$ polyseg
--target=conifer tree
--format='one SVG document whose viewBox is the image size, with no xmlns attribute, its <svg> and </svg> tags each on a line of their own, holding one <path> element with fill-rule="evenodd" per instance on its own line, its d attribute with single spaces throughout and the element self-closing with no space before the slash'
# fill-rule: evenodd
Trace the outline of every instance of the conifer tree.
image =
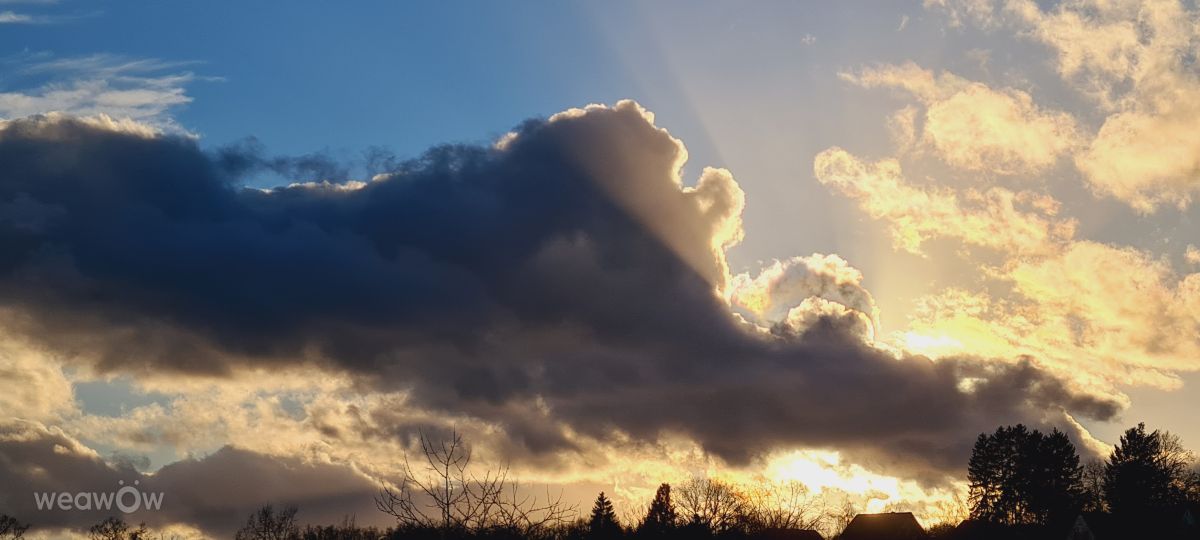
<svg viewBox="0 0 1200 540">
<path fill-rule="evenodd" d="M 663 483 L 657 490 L 646 517 L 639 528 L 639 532 L 654 535 L 663 535 L 673 530 L 677 523 L 677 517 L 674 505 L 671 500 L 670 484 Z"/>
<path fill-rule="evenodd" d="M 972 518 L 999 524 L 1046 524 L 1072 518 L 1082 504 L 1083 494 L 1082 470 L 1075 448 L 1065 434 L 1056 429 L 1047 435 L 1019 424 L 998 428 L 994 434 L 981 434 L 976 442 L 968 467 L 968 475 Z"/>
<path fill-rule="evenodd" d="M 1185 484 L 1189 474 L 1188 466 L 1190 458 L 1175 438 L 1169 434 L 1158 431 L 1147 432 L 1144 423 L 1125 431 L 1106 464 L 1104 476 L 1104 493 L 1112 512 L 1131 518 L 1136 518 L 1145 513 L 1169 508 L 1184 502 Z"/>
<path fill-rule="evenodd" d="M 620 527 L 612 503 L 606 496 L 604 492 L 600 492 L 594 504 L 589 522 L 589 532 L 591 537 L 606 538 L 612 538 L 620 534 Z"/>
</svg>

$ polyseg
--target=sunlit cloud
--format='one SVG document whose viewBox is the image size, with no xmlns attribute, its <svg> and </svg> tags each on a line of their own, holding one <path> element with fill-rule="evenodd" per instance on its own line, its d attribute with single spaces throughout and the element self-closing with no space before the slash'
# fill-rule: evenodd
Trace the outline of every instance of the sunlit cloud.
<svg viewBox="0 0 1200 540">
<path fill-rule="evenodd" d="M 974 189 L 957 190 L 947 187 L 914 185 L 905 178 L 900 162 L 894 159 L 866 162 L 836 146 L 818 154 L 814 160 L 814 173 L 818 181 L 857 201 L 866 213 L 887 223 L 896 247 L 912 253 L 922 253 L 922 244 L 934 237 L 952 237 L 972 245 L 1014 253 L 1034 254 L 1051 252 L 1074 235 L 1075 221 L 1058 216 L 1059 203 L 1050 196 L 1030 191 L 1012 191 L 998 186 L 981 191 Z"/>
<path fill-rule="evenodd" d="M 1047 169 L 1078 144 L 1075 121 L 1067 113 L 1044 110 L 1036 105 L 1028 93 L 1011 88 L 996 90 L 977 82 L 970 81 L 948 72 L 938 73 L 909 64 L 871 68 L 841 75 L 844 79 L 865 87 L 886 87 L 904 90 L 921 102 L 925 109 L 918 125 L 914 109 L 905 108 L 892 118 L 903 148 L 917 143 L 953 167 L 994 175 L 1032 174 Z"/>
<path fill-rule="evenodd" d="M 1200 12 L 1176 0 L 1129 1 L 1117 2 L 1086 0 L 1059 3 L 1046 9 L 1031 0 L 977 1 L 967 2 L 926 2 L 949 13 L 954 21 L 969 20 L 988 28 L 1004 27 L 1046 46 L 1055 55 L 1057 72 L 1092 103 L 1105 118 L 1097 131 L 1075 155 L 1075 164 L 1098 194 L 1115 197 L 1145 213 L 1163 206 L 1187 207 L 1200 187 L 1195 165 L 1200 161 L 1200 138 L 1192 127 L 1200 116 L 1200 80 L 1192 68 L 1191 55 L 1200 40 Z"/>
</svg>

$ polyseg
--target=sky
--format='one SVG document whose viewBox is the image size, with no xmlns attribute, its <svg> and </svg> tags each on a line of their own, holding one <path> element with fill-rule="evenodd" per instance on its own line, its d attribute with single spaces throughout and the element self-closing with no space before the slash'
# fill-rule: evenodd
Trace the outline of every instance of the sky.
<svg viewBox="0 0 1200 540">
<path fill-rule="evenodd" d="M 1187 414 L 1200 404 L 1200 134 L 1200 78 L 1193 65 L 1200 42 L 1200 9 L 1173 0 L 925 0 L 921 2 L 480 2 L 227 4 L 0 0 L 0 382 L 0 486 L 0 512 L 18 515 L 59 536 L 96 522 L 98 513 L 36 511 L 29 493 L 116 489 L 130 481 L 167 494 L 162 511 L 135 514 L 150 524 L 196 538 L 227 536 L 258 504 L 296 503 L 305 521 L 333 522 L 352 512 L 363 522 L 387 524 L 370 497 L 397 481 L 421 434 L 464 433 L 481 463 L 506 463 L 524 484 L 551 487 L 584 504 L 604 489 L 622 509 L 641 509 L 660 483 L 706 474 L 743 481 L 803 482 L 814 495 L 872 510 L 911 510 L 928 523 L 956 508 L 971 444 L 979 433 L 1017 422 L 1068 432 L 1084 459 L 1102 458 L 1124 429 L 1142 421 L 1200 448 L 1200 430 Z"/>
</svg>

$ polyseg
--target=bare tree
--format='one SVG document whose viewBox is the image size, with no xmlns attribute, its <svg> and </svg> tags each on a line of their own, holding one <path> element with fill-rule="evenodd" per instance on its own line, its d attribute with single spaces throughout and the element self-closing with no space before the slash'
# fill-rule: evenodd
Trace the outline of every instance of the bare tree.
<svg viewBox="0 0 1200 540">
<path fill-rule="evenodd" d="M 422 432 L 420 438 L 423 463 L 418 471 L 405 456 L 402 482 L 397 488 L 384 487 L 375 500 L 377 509 L 393 517 L 403 527 L 428 527 L 446 532 L 454 530 L 479 531 L 491 528 L 502 528 L 528 537 L 574 517 L 575 508 L 562 505 L 561 494 L 555 498 L 548 492 L 544 500 L 519 492 L 518 485 L 508 480 L 507 466 L 485 469 L 482 474 L 475 474 L 471 468 L 472 454 L 459 432 L 453 431 L 449 438 L 435 442 Z"/>
<path fill-rule="evenodd" d="M 387 533 L 375 527 L 365 527 L 357 526 L 355 515 L 344 515 L 340 524 L 327 525 L 323 526 L 310 524 L 305 526 L 299 537 L 302 540 L 380 540 L 386 537 Z"/>
<path fill-rule="evenodd" d="M 703 525 L 715 532 L 724 532 L 738 529 L 747 526 L 750 507 L 747 496 L 733 484 L 721 480 L 704 477 L 695 477 L 684 483 L 678 490 L 677 504 L 683 519 Z"/>
<path fill-rule="evenodd" d="M 948 528 L 952 529 L 964 520 L 970 517 L 970 505 L 962 493 L 956 492 L 948 499 L 934 503 L 928 513 L 934 526 L 944 526 L 943 529 Z"/>
<path fill-rule="evenodd" d="M 148 533 L 144 523 L 133 529 L 121 519 L 114 517 L 110 517 L 90 527 L 89 532 L 89 540 L 144 540 L 148 538 Z"/>
<path fill-rule="evenodd" d="M 1086 512 L 1103 512 L 1108 510 L 1104 492 L 1105 472 L 1105 463 L 1100 460 L 1093 460 L 1084 465 L 1082 472 L 1082 479 L 1083 497 L 1081 509 Z"/>
<path fill-rule="evenodd" d="M 30 525 L 20 523 L 17 519 L 11 516 L 0 514 L 0 540 L 18 540 L 23 538 L 24 534 L 28 529 Z"/>
<path fill-rule="evenodd" d="M 821 527 L 826 517 L 826 507 L 822 500 L 814 495 L 802 482 L 794 481 L 776 482 L 764 481 L 745 490 L 748 506 L 747 510 L 754 528 L 809 529 L 817 529 Z"/>
<path fill-rule="evenodd" d="M 299 531 L 296 521 L 297 508 L 293 506 L 285 506 L 278 511 L 271 505 L 266 505 L 251 514 L 246 523 L 235 535 L 235 540 L 293 540 L 299 537 Z"/>
<path fill-rule="evenodd" d="M 543 500 L 529 494 L 520 494 L 517 482 L 508 482 L 508 495 L 498 500 L 493 526 L 513 532 L 519 537 L 528 539 L 542 536 L 555 527 L 569 521 L 575 517 L 577 508 L 572 505 L 562 504 L 562 492 L 553 495 L 547 487 Z"/>
<path fill-rule="evenodd" d="M 840 535 L 859 512 L 858 507 L 850 500 L 846 498 L 841 507 L 829 512 L 830 522 L 828 531 L 832 534 L 827 535 L 832 538 Z"/>
</svg>

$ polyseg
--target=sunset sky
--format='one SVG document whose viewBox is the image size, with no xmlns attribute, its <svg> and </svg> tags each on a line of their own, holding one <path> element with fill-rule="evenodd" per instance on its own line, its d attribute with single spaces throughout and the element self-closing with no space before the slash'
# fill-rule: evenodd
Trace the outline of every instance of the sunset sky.
<svg viewBox="0 0 1200 540">
<path fill-rule="evenodd" d="M 954 511 L 975 436 L 1013 422 L 1066 431 L 1085 460 L 1103 457 L 1124 429 L 1139 422 L 1176 433 L 1192 449 L 1200 444 L 1200 83 L 1200 10 L 1174 0 L 925 0 L 921 2 L 363 2 L 215 3 L 0 0 L 0 511 L 49 527 L 85 528 L 102 514 L 33 510 L 31 492 L 108 490 L 131 480 L 167 494 L 162 510 L 134 517 L 194 538 L 227 537 L 261 503 L 297 503 L 301 521 L 389 523 L 371 501 L 380 486 L 395 484 L 419 434 L 464 433 L 480 463 L 508 464 L 524 486 L 550 487 L 583 507 L 603 489 L 623 512 L 640 512 L 658 485 L 704 474 L 741 481 L 799 481 L 832 505 L 912 511 L 928 523 Z"/>
</svg>

